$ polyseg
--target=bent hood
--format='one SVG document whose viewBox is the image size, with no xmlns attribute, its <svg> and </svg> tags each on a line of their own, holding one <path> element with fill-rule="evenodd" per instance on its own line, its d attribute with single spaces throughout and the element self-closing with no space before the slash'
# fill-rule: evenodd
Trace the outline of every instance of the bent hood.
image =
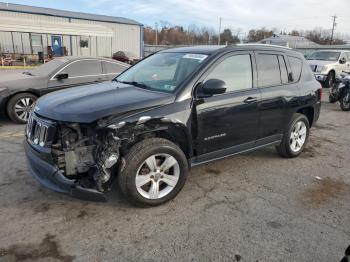
<svg viewBox="0 0 350 262">
<path fill-rule="evenodd" d="M 41 97 L 37 102 L 35 109 L 35 113 L 47 118 L 54 120 L 67 122 L 90 123 L 102 118 L 115 114 L 125 113 L 129 111 L 145 109 L 170 103 L 175 100 L 175 96 L 172 94 L 147 90 L 125 84 L 114 82 L 105 82 L 105 83 L 83 86 L 56 92 Z"/>
</svg>

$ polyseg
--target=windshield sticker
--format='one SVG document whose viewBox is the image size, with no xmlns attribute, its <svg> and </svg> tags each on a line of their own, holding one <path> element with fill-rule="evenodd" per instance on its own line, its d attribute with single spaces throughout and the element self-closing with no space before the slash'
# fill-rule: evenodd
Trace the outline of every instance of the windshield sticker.
<svg viewBox="0 0 350 262">
<path fill-rule="evenodd" d="M 205 58 L 209 57 L 207 55 L 199 54 L 187 54 L 183 56 L 183 58 L 192 59 L 199 60 L 201 63 Z"/>
<path fill-rule="evenodd" d="M 169 85 L 164 85 L 164 89 L 165 89 L 169 91 L 173 91 L 176 87 L 177 86 Z"/>
</svg>

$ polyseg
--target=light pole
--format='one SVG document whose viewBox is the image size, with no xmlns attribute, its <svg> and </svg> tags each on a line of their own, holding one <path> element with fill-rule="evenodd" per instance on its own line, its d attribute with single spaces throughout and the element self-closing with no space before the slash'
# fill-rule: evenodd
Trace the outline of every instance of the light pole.
<svg viewBox="0 0 350 262">
<path fill-rule="evenodd" d="M 155 26 L 155 45 L 158 45 L 158 24 L 156 21 Z"/>
<path fill-rule="evenodd" d="M 218 41 L 218 45 L 220 45 L 220 44 L 221 38 L 220 40 L 221 36 L 221 29 L 222 19 L 220 16 L 219 21 L 219 32 Z"/>
</svg>

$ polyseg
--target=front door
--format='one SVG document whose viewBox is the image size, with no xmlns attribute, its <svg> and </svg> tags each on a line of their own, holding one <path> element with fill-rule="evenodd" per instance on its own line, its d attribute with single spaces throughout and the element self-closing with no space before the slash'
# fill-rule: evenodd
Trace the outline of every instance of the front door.
<svg viewBox="0 0 350 262">
<path fill-rule="evenodd" d="M 62 51 L 61 36 L 53 35 L 55 36 L 51 36 L 52 44 L 52 48 L 53 56 L 60 56 L 62 55 Z"/>
<path fill-rule="evenodd" d="M 202 82 L 211 79 L 219 79 L 225 81 L 227 89 L 226 93 L 206 98 L 196 105 L 198 128 L 197 132 L 198 154 L 201 155 L 197 160 L 199 162 L 206 161 L 214 157 L 220 157 L 253 147 L 258 134 L 258 129 L 259 117 L 257 107 L 260 97 L 260 93 L 258 89 L 254 87 L 252 63 L 253 54 L 248 52 L 246 53 L 237 52 L 225 56 L 218 61 L 204 78 Z"/>
</svg>

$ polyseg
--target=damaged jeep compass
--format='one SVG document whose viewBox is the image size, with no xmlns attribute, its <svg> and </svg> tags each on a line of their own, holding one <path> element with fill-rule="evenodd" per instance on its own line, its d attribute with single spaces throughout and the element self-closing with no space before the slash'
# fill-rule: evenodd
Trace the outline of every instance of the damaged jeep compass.
<svg viewBox="0 0 350 262">
<path fill-rule="evenodd" d="M 43 185 L 53 190 L 84 199 L 102 201 L 107 199 L 107 193 L 117 185 L 126 198 L 135 204 L 147 206 L 158 205 L 174 198 L 185 184 L 187 173 L 190 167 L 240 153 L 258 149 L 267 146 L 274 146 L 282 157 L 296 157 L 302 152 L 307 143 L 310 128 L 319 118 L 322 90 L 302 55 L 287 48 L 258 45 L 242 45 L 229 47 L 215 46 L 178 48 L 161 51 L 148 57 L 125 71 L 110 82 L 83 86 L 49 94 L 39 99 L 31 113 L 26 129 L 25 148 L 29 170 Z"/>
</svg>

